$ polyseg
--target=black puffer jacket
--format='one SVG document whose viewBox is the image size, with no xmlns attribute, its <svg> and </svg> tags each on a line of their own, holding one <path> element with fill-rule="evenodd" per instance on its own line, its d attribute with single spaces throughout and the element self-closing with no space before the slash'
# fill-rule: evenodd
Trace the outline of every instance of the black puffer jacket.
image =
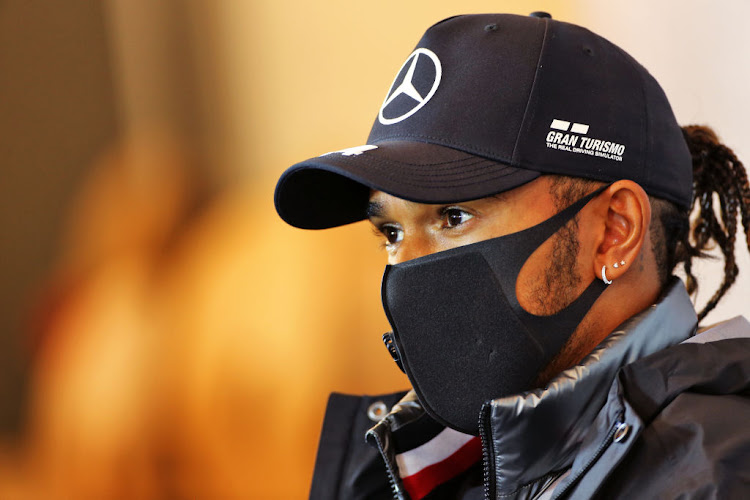
<svg viewBox="0 0 750 500">
<path fill-rule="evenodd" d="M 750 498 L 750 323 L 740 317 L 693 336 L 697 318 L 682 283 L 675 279 L 660 302 L 631 319 L 614 332 L 579 365 L 558 375 L 547 388 L 488 402 L 481 412 L 481 430 L 485 462 L 433 491 L 427 498 L 501 499 L 598 498 L 732 499 Z M 434 425 L 410 394 L 367 433 L 373 447 L 367 447 L 361 438 L 368 424 L 365 409 L 375 400 L 335 395 L 329 401 L 310 498 L 409 498 L 398 473 L 394 434 L 419 425 Z M 392 395 L 382 401 L 390 407 L 399 395 Z"/>
</svg>

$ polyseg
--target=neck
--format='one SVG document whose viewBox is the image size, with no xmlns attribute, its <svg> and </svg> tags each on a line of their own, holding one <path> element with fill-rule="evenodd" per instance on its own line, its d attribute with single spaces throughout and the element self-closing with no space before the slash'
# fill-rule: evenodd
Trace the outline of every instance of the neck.
<svg viewBox="0 0 750 500">
<path fill-rule="evenodd" d="M 636 315 L 656 302 L 663 290 L 658 280 L 658 273 L 645 271 L 648 267 L 641 256 L 634 264 L 631 270 L 609 286 L 595 303 L 558 354 L 540 373 L 535 383 L 536 387 L 545 387 L 551 379 L 563 371 L 577 364 L 590 353 L 616 328 L 628 319 Z"/>
</svg>

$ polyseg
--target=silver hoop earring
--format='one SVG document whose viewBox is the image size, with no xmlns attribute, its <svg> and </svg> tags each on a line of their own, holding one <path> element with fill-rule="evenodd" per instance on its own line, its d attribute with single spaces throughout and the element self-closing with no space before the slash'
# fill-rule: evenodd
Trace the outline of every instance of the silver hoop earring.
<svg viewBox="0 0 750 500">
<path fill-rule="evenodd" d="M 610 285 L 612 282 L 612 280 L 608 280 L 606 274 L 606 266 L 605 264 L 602 268 L 601 275 L 603 281 L 606 285 Z"/>
</svg>

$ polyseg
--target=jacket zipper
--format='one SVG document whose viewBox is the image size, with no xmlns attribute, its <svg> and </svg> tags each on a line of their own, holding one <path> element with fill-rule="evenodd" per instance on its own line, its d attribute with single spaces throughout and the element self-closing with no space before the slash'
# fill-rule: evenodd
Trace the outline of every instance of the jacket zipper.
<svg viewBox="0 0 750 500">
<path fill-rule="evenodd" d="M 494 464 L 494 449 L 491 444 L 491 437 L 487 431 L 490 427 L 489 423 L 490 415 L 490 410 L 491 405 L 485 405 L 480 412 L 479 425 L 480 438 L 482 442 L 483 464 L 483 478 L 484 494 L 485 500 L 491 500 L 491 495 L 495 488 L 495 479 L 490 471 L 492 462 Z"/>
<path fill-rule="evenodd" d="M 601 456 L 604 452 L 611 444 L 618 427 L 624 420 L 624 412 L 621 412 L 608 432 L 604 440 L 600 445 L 595 454 L 590 458 L 586 464 L 576 475 L 568 481 L 566 487 L 559 491 L 556 491 L 551 500 L 556 500 L 560 498 L 572 488 L 578 481 L 593 465 Z"/>
<path fill-rule="evenodd" d="M 401 500 L 403 497 L 400 491 L 391 462 L 386 453 L 379 437 L 376 432 L 371 432 L 368 434 L 372 435 L 376 442 L 377 446 L 385 464 L 387 474 L 392 491 L 394 500 Z"/>
</svg>

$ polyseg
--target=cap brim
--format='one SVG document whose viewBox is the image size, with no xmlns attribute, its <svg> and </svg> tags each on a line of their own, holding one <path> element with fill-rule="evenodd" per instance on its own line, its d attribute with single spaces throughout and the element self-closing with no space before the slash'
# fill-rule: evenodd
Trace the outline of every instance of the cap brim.
<svg viewBox="0 0 750 500">
<path fill-rule="evenodd" d="M 415 202 L 436 204 L 461 202 L 485 197 L 517 187 L 539 177 L 539 172 L 523 169 L 451 148 L 428 143 L 407 141 L 378 142 L 377 148 L 331 153 L 295 164 L 282 174 L 275 191 L 275 206 L 282 219 L 294 226 L 307 229 L 322 229 L 364 220 L 371 189 L 379 190 L 400 198 Z"/>
</svg>

